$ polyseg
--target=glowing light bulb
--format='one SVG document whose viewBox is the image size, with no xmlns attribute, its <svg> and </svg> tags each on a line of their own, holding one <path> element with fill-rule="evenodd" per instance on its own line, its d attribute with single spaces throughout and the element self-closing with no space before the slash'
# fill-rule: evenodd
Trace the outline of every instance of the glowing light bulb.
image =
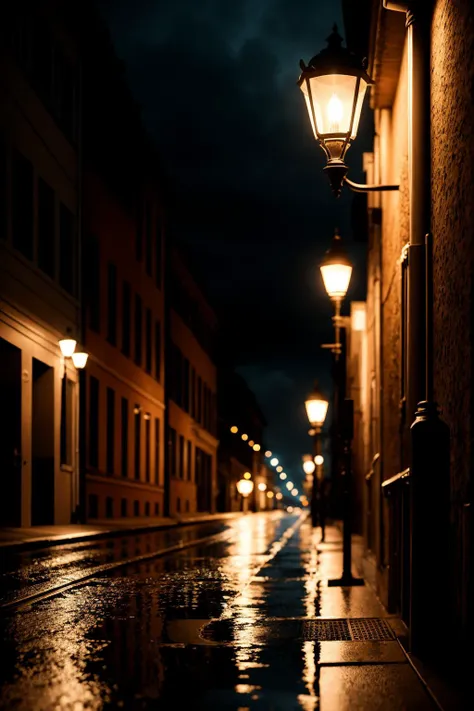
<svg viewBox="0 0 474 711">
<path fill-rule="evenodd" d="M 279 464 L 279 460 L 275 457 L 271 459 L 270 464 L 275 467 Z"/>
<path fill-rule="evenodd" d="M 283 471 L 280 475 L 280 479 L 283 480 L 285 480 L 287 478 L 287 474 L 284 472 Z"/>
<path fill-rule="evenodd" d="M 331 98 L 328 103 L 327 109 L 327 113 L 330 124 L 330 128 L 331 132 L 340 132 L 340 124 L 342 120 L 343 114 L 343 105 L 341 101 L 336 94 L 333 94 Z"/>
<path fill-rule="evenodd" d="M 276 471 L 280 473 L 281 472 L 283 471 L 283 467 L 280 465 L 276 467 Z"/>
<path fill-rule="evenodd" d="M 251 473 L 249 472 L 245 472 L 243 476 L 245 480 L 246 479 L 248 480 L 251 479 Z"/>
<path fill-rule="evenodd" d="M 238 432 L 238 427 L 236 426 L 232 426 L 230 429 L 231 433 L 235 434 L 236 433 Z"/>
<path fill-rule="evenodd" d="M 241 436 L 242 440 L 244 441 L 248 440 L 248 435 L 244 433 Z"/>
</svg>

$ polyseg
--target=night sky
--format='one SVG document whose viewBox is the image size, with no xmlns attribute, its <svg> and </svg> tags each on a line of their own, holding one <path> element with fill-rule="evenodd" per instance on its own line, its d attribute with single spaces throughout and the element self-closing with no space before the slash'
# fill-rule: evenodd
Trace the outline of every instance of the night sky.
<svg viewBox="0 0 474 711">
<path fill-rule="evenodd" d="M 338 225 L 354 262 L 353 282 L 346 301 L 364 298 L 365 245 L 353 242 L 350 221 L 352 194 L 346 189 L 336 201 L 323 174 L 324 158 L 312 135 L 302 95 L 296 84 L 300 57 L 307 61 L 322 49 L 335 21 L 344 36 L 340 3 L 326 0 L 101 0 L 101 6 L 119 57 L 123 60 L 131 90 L 140 105 L 145 126 L 157 144 L 174 196 L 173 231 L 189 248 L 196 271 L 219 317 L 227 350 L 257 396 L 268 422 L 266 445 L 276 453 L 295 482 L 301 482 L 301 455 L 312 448 L 303 403 L 315 377 L 330 395 L 330 357 L 319 345 L 332 340 L 332 309 L 320 279 L 318 264 Z M 347 155 L 351 179 L 360 180 L 361 153 L 371 145 L 371 117 L 367 102 L 362 113 L 359 139 Z"/>
</svg>

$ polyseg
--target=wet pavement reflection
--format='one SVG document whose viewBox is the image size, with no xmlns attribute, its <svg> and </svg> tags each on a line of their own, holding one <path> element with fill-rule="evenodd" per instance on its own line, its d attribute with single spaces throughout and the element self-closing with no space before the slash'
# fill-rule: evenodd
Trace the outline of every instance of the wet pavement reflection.
<svg viewBox="0 0 474 711">
<path fill-rule="evenodd" d="M 40 601 L 0 619 L 1 653 L 4 661 L 0 697 L 0 708 L 29 711 L 43 709 L 160 709 L 190 707 L 200 709 L 285 709 L 320 709 L 321 659 L 330 664 L 352 653 L 344 646 L 358 643 L 313 641 L 304 632 L 305 619 L 319 617 L 326 590 L 326 570 L 312 528 L 298 517 L 276 513 L 244 516 L 226 524 L 231 533 L 229 539 L 208 545 L 197 545 L 177 554 L 121 568 L 47 600 Z M 395 640 L 372 643 L 372 661 L 402 665 L 399 648 Z M 392 708 L 427 709 L 425 695 L 416 699 L 416 706 L 408 704 Z M 336 704 L 321 708 L 349 708 L 341 694 Z M 368 650 L 358 645 L 353 653 L 363 660 Z"/>
</svg>

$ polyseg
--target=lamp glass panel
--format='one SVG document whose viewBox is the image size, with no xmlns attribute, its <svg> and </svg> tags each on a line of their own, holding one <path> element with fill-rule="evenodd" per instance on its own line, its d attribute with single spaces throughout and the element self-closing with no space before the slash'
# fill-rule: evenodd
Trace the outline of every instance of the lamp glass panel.
<svg viewBox="0 0 474 711">
<path fill-rule="evenodd" d="M 311 424 L 318 425 L 323 425 L 327 412 L 328 408 L 328 401 L 324 400 L 314 399 L 308 399 L 305 403 L 308 419 Z"/>
<path fill-rule="evenodd" d="M 320 267 L 325 288 L 330 298 L 336 299 L 345 297 L 349 286 L 352 272 L 352 266 L 340 264 L 329 264 Z"/>
<path fill-rule="evenodd" d="M 356 106 L 354 116 L 354 120 L 351 135 L 351 139 L 354 140 L 357 134 L 360 118 L 363 104 L 366 92 L 368 85 L 365 80 L 361 78 L 359 86 L 359 90 L 356 102 Z"/>
<path fill-rule="evenodd" d="M 85 367 L 88 359 L 88 353 L 82 352 L 74 352 L 71 357 L 72 357 L 73 362 L 74 366 L 78 369 L 81 369 Z"/>
<path fill-rule="evenodd" d="M 330 74 L 314 77 L 309 79 L 316 123 L 316 132 L 323 135 L 340 134 L 346 134 L 350 131 L 350 127 L 357 77 L 339 74 Z M 359 114 L 362 107 L 362 102 L 360 102 Z M 354 115 L 354 126 L 357 119 Z"/>
<path fill-rule="evenodd" d="M 73 339 L 64 339 L 59 341 L 59 344 L 61 352 L 64 357 L 71 357 L 75 350 L 76 345 L 76 341 Z"/>
</svg>

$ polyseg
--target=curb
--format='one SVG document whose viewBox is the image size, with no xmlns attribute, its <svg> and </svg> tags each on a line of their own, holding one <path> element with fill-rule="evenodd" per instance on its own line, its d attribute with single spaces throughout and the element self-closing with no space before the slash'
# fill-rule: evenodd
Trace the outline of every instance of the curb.
<svg viewBox="0 0 474 711">
<path fill-rule="evenodd" d="M 9 541 L 4 543 L 0 543 L 0 556 L 4 553 L 11 553 L 46 548 L 107 538 L 147 533 L 179 527 L 183 527 L 195 524 L 222 520 L 233 519 L 244 515 L 240 512 L 235 512 L 219 515 L 213 515 L 175 520 L 159 524 L 140 525 L 128 528 L 113 529 L 81 534 L 61 535 L 42 538 L 32 538 L 21 541 Z"/>
</svg>

